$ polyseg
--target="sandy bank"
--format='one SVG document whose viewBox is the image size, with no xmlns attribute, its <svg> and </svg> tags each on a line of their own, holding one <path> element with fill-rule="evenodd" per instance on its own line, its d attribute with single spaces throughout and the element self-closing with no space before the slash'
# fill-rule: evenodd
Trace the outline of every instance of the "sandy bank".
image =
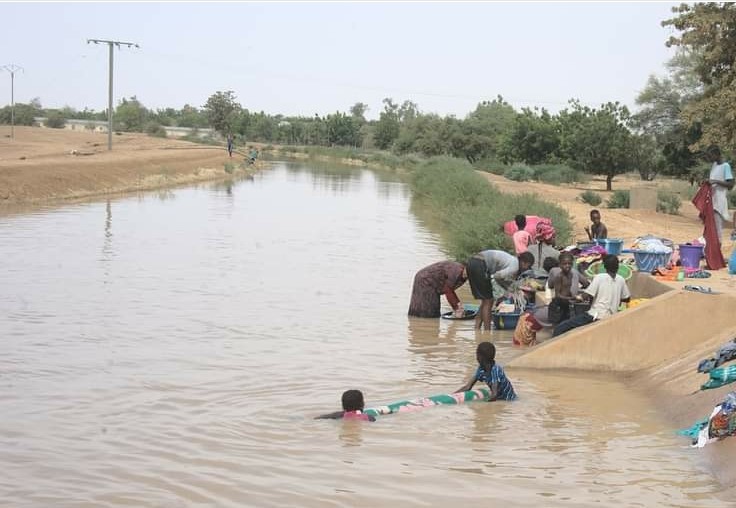
<svg viewBox="0 0 736 508">
<path fill-rule="evenodd" d="M 113 136 L 113 151 L 107 151 L 107 134 L 28 127 L 15 127 L 15 140 L 9 139 L 3 127 L 0 139 L 0 206 L 22 206 L 125 192 L 147 190 L 231 177 L 225 170 L 225 164 L 231 161 L 237 168 L 244 159 L 243 151 L 229 158 L 226 149 L 177 140 L 156 138 L 136 133 L 126 133 Z"/>
</svg>

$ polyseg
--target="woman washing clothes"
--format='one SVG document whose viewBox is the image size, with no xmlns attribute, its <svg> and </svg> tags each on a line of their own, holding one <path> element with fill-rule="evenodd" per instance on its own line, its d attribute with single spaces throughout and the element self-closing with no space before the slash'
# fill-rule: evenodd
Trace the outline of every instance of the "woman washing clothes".
<svg viewBox="0 0 736 508">
<path fill-rule="evenodd" d="M 448 302 L 455 312 L 456 317 L 462 317 L 465 308 L 454 291 L 466 282 L 467 276 L 465 265 L 461 263 L 450 261 L 442 261 L 427 266 L 416 273 L 414 280 L 408 316 L 431 318 L 440 317 L 440 296 L 444 294 Z"/>
<path fill-rule="evenodd" d="M 528 247 L 528 251 L 532 253 L 535 259 L 534 265 L 531 267 L 538 272 L 544 272 L 544 262 L 546 258 L 551 258 L 558 259 L 561 252 L 554 247 L 556 238 L 556 230 L 550 223 L 544 222 L 539 222 L 536 227 L 535 242 Z"/>
</svg>

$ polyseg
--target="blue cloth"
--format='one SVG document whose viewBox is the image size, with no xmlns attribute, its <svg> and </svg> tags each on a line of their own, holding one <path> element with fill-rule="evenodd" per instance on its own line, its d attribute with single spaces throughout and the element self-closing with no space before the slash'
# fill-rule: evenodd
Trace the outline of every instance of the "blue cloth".
<svg viewBox="0 0 736 508">
<path fill-rule="evenodd" d="M 507 377 L 502 367 L 495 362 L 489 371 L 485 371 L 482 366 L 479 366 L 476 372 L 475 377 L 476 381 L 486 382 L 490 387 L 493 382 L 498 383 L 498 400 L 515 400 L 517 397 L 510 381 Z"/>
</svg>

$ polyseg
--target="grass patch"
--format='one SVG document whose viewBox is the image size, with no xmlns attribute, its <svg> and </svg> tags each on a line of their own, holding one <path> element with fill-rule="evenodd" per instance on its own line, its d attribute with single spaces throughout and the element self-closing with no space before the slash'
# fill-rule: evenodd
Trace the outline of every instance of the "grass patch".
<svg viewBox="0 0 736 508">
<path fill-rule="evenodd" d="M 227 162 L 225 163 L 224 164 L 224 171 L 228 174 L 233 174 L 233 173 L 235 169 L 235 165 L 231 162 Z"/>
<path fill-rule="evenodd" d="M 615 190 L 609 198 L 606 203 L 608 208 L 630 208 L 630 192 L 627 190 Z"/>
<path fill-rule="evenodd" d="M 586 190 L 579 195 L 579 199 L 584 203 L 594 206 L 598 206 L 602 202 L 602 198 L 599 194 L 595 192 L 590 190 Z"/>
<path fill-rule="evenodd" d="M 670 191 L 660 190 L 657 193 L 657 212 L 660 212 L 673 215 L 678 215 L 681 204 L 681 198 L 675 193 Z"/>
<path fill-rule="evenodd" d="M 447 250 L 454 259 L 464 261 L 473 254 L 486 249 L 512 250 L 511 240 L 503 233 L 502 224 L 517 214 L 536 215 L 552 218 L 560 244 L 569 242 L 572 230 L 568 213 L 556 204 L 547 202 L 532 194 L 518 195 L 504 194 L 474 171 L 472 166 L 464 160 L 443 157 L 429 159 L 418 166 L 412 174 L 411 185 L 415 194 L 430 201 L 448 232 L 445 242 Z"/>
</svg>

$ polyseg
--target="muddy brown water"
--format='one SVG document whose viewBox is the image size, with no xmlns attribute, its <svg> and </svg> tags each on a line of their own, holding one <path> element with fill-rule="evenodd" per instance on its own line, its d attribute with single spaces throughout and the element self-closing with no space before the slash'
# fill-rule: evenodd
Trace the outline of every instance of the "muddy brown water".
<svg viewBox="0 0 736 508">
<path fill-rule="evenodd" d="M 318 414 L 338 409 L 340 394 L 347 388 L 363 389 L 369 405 L 447 392 L 459 387 L 473 370 L 475 344 L 492 336 L 473 332 L 471 323 L 406 318 L 414 271 L 443 257 L 437 239 L 410 210 L 411 194 L 403 182 L 365 170 L 280 163 L 253 178 L 0 217 L 0 507 L 183 506 L 459 506 L 492 501 L 508 506 L 729 506 L 691 448 L 618 378 L 508 370 L 521 400 L 513 403 L 479 403 L 384 417 L 371 424 L 311 419 Z M 507 331 L 493 333 L 500 364 L 515 354 Z M 467 287 L 460 294 L 469 302 Z"/>
</svg>

